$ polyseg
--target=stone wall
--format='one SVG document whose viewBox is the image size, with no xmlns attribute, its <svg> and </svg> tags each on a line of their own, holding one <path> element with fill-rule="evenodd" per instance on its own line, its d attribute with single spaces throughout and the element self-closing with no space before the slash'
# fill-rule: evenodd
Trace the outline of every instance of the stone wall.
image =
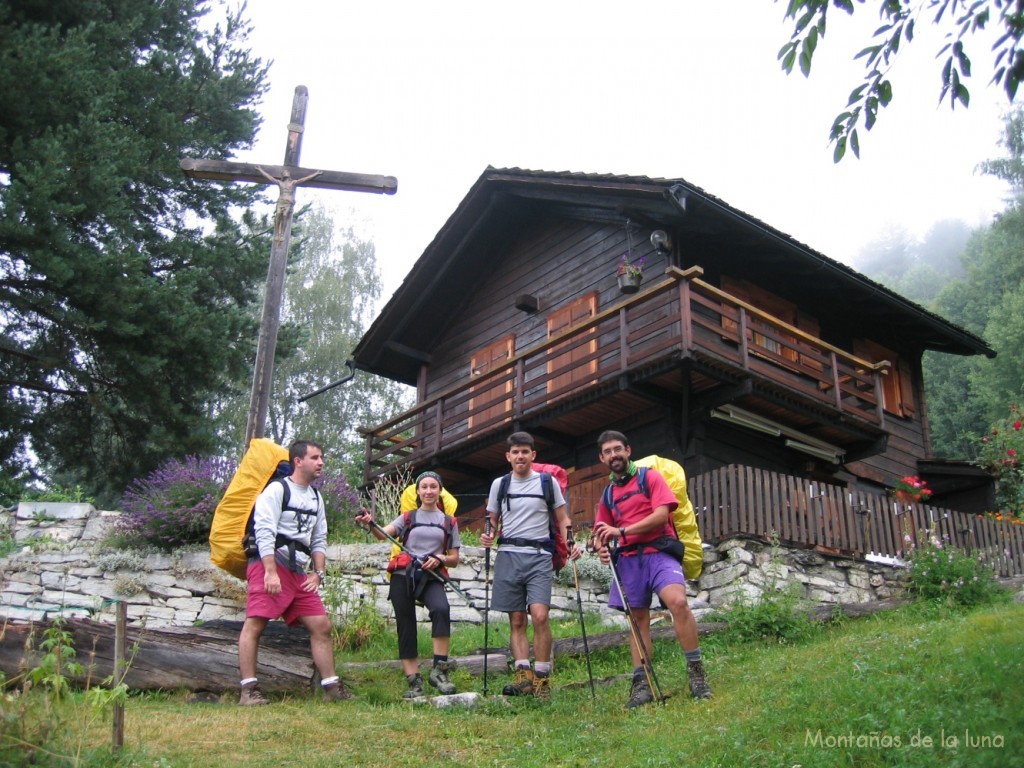
<svg viewBox="0 0 1024 768">
<path fill-rule="evenodd" d="M 244 619 L 245 584 L 211 565 L 206 548 L 179 551 L 173 554 L 110 550 L 103 542 L 120 513 L 94 510 L 89 504 L 21 504 L 16 513 L 4 513 L 0 525 L 7 525 L 20 549 L 0 560 L 0 613 L 11 620 L 34 620 L 59 616 L 111 616 L 114 601 L 127 603 L 129 620 L 152 626 L 185 626 L 214 619 Z M 692 607 L 698 619 L 739 599 L 755 600 L 766 591 L 792 589 L 812 603 L 857 603 L 892 597 L 901 593 L 906 570 L 897 566 L 844 559 L 806 550 L 793 550 L 735 538 L 705 550 L 704 572 L 698 582 L 688 586 Z M 384 616 L 392 616 L 383 566 L 387 561 L 390 544 L 331 545 L 328 554 L 328 580 L 324 601 L 331 613 L 341 616 L 370 599 Z M 621 616 L 606 609 L 609 571 L 589 555 L 579 563 L 582 610 L 602 614 L 610 625 L 622 625 Z M 477 547 L 463 547 L 461 563 L 450 575 L 473 603 L 484 603 L 484 551 Z M 557 578 L 551 615 L 555 620 L 578 618 L 577 596 L 570 566 Z M 453 622 L 482 623 L 483 615 L 455 594 L 450 594 Z M 491 614 L 491 621 L 504 621 L 503 615 Z"/>
</svg>

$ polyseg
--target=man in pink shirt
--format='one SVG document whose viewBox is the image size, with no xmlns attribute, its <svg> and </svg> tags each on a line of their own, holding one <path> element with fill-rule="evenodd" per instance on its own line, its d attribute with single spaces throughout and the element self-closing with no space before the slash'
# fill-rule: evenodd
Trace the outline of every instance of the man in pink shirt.
<svg viewBox="0 0 1024 768">
<path fill-rule="evenodd" d="M 690 691 L 695 698 L 706 699 L 712 695 L 702 663 L 695 617 L 689 608 L 680 556 L 664 550 L 679 551 L 679 542 L 670 516 L 679 503 L 662 476 L 654 469 L 646 469 L 645 488 L 639 487 L 637 466 L 631 461 L 631 449 L 625 434 L 607 430 L 598 438 L 599 460 L 610 470 L 611 494 L 603 496 L 595 520 L 594 536 L 603 562 L 609 562 L 612 554 L 608 548 L 617 541 L 614 567 L 646 650 L 643 654 L 634 642 L 630 642 L 635 675 L 627 707 L 632 708 L 652 702 L 654 697 L 643 667 L 643 658 L 651 659 L 650 610 L 653 594 L 657 594 L 662 604 L 671 613 L 677 638 L 686 657 Z M 624 604 L 616 584 L 612 585 L 609 606 L 624 611 Z M 609 497 L 611 502 L 610 508 L 605 502 Z"/>
</svg>

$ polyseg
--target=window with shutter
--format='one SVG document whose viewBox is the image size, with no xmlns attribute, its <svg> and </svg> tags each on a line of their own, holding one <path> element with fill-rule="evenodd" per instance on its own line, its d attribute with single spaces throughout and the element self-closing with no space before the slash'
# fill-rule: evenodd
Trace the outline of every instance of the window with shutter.
<svg viewBox="0 0 1024 768">
<path fill-rule="evenodd" d="M 906 418 L 913 418 L 916 412 L 912 371 L 909 360 L 902 358 L 895 352 L 875 342 L 864 339 L 854 339 L 853 350 L 856 356 L 875 363 L 887 360 L 892 364 L 889 372 L 881 377 L 882 381 L 883 408 L 886 412 Z"/>
<path fill-rule="evenodd" d="M 596 383 L 597 361 L 594 356 L 597 350 L 596 329 L 591 328 L 551 348 L 547 369 L 550 378 L 547 384 L 547 391 L 551 394 L 561 394 L 578 387 Z M 592 292 L 581 297 L 567 306 L 551 312 L 547 321 L 547 334 L 550 338 L 573 326 L 595 316 L 597 309 L 597 292 Z"/>
<path fill-rule="evenodd" d="M 471 387 L 469 405 L 469 428 L 493 426 L 506 418 L 512 407 L 513 380 L 510 376 L 507 380 L 490 382 Z M 472 379 L 477 379 L 494 370 L 505 366 L 515 353 L 515 335 L 509 335 L 478 351 L 471 356 L 470 367 L 470 375 Z"/>
</svg>

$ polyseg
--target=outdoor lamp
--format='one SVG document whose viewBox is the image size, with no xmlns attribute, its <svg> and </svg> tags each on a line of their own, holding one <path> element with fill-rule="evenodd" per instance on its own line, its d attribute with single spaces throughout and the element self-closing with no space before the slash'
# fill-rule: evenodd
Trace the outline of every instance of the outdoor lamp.
<svg viewBox="0 0 1024 768">
<path fill-rule="evenodd" d="M 667 233 L 663 230 L 658 229 L 653 231 L 650 236 L 650 242 L 657 252 L 663 254 L 671 250 L 671 241 Z"/>
</svg>

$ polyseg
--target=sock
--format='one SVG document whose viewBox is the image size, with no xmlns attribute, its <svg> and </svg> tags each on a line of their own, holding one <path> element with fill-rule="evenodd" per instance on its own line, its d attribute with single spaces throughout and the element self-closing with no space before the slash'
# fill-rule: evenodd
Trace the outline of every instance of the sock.
<svg viewBox="0 0 1024 768">
<path fill-rule="evenodd" d="M 256 684 L 258 682 L 258 678 L 254 677 L 249 678 L 245 678 L 240 681 L 240 686 L 245 687 Z"/>
<path fill-rule="evenodd" d="M 322 679 L 321 684 L 322 687 L 327 687 L 334 684 L 338 683 L 340 678 L 338 676 L 334 676 L 328 678 Z"/>
<path fill-rule="evenodd" d="M 433 662 L 434 666 L 437 666 L 448 661 L 448 656 L 444 655 L 434 654 L 433 657 Z"/>
<path fill-rule="evenodd" d="M 544 677 L 550 676 L 552 666 L 552 662 L 543 662 L 537 661 L 534 665 L 535 673 L 537 676 Z"/>
<path fill-rule="evenodd" d="M 701 651 L 699 647 L 696 649 L 688 651 L 684 651 L 684 653 L 687 663 L 700 662 L 701 660 Z"/>
<path fill-rule="evenodd" d="M 517 659 L 514 663 L 515 668 L 518 669 L 522 668 L 526 669 L 530 669 L 530 664 L 529 659 Z"/>
</svg>

